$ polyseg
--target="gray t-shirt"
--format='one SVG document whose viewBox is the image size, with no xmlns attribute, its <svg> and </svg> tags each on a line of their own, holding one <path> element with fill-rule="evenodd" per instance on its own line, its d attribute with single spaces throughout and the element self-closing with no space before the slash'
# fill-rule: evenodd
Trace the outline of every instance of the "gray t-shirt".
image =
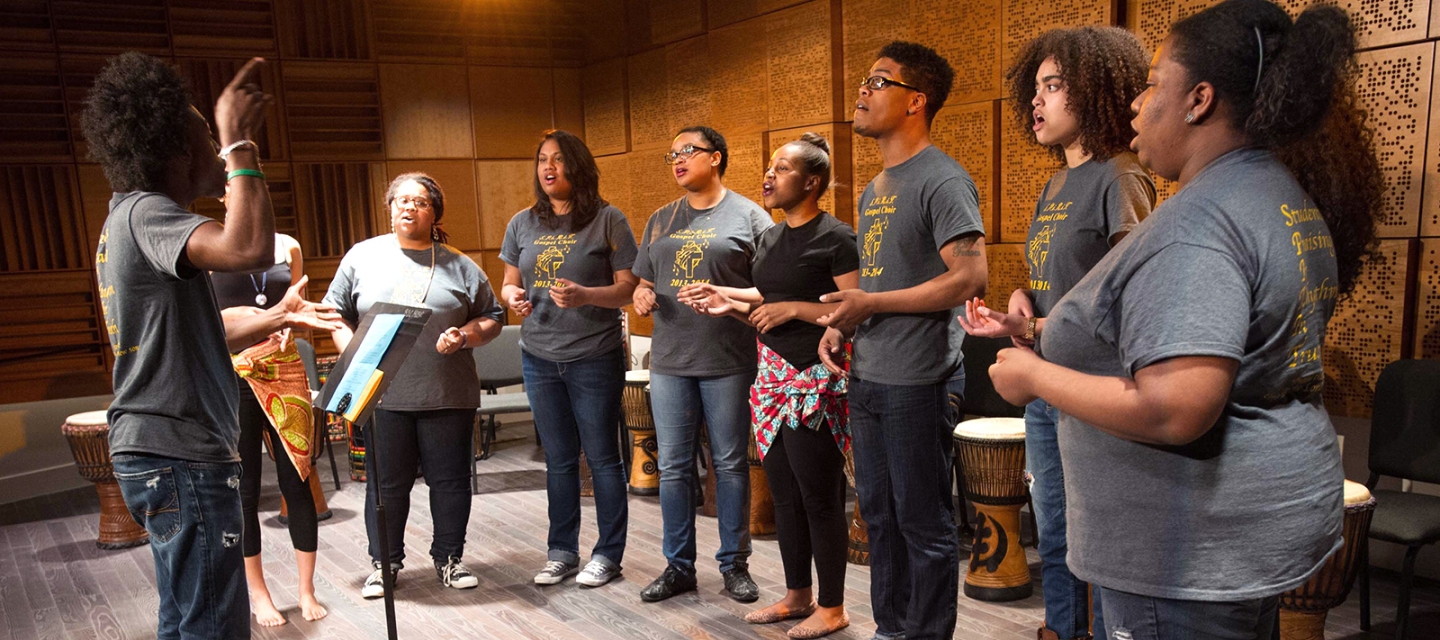
<svg viewBox="0 0 1440 640">
<path fill-rule="evenodd" d="M 549 290 L 562 277 L 587 288 L 614 285 L 614 272 L 632 268 L 637 250 L 633 233 L 623 213 L 607 204 L 598 211 L 596 217 L 579 232 L 571 230 L 573 215 L 559 216 L 556 228 L 547 228 L 529 208 L 516 214 L 508 224 L 500 255 L 502 261 L 519 269 L 527 296 L 533 307 L 533 313 L 522 322 L 521 347 L 530 354 L 555 362 L 569 362 L 606 353 L 623 346 L 620 311 L 591 305 L 568 309 L 558 308 L 550 297 Z"/>
<path fill-rule="evenodd" d="M 1090 160 L 1075 168 L 1062 168 L 1048 181 L 1036 206 L 1026 243 L 1026 257 L 1030 272 L 1029 285 L 1037 317 L 1046 317 L 1054 306 L 1111 248 L 1110 239 L 1117 234 L 1128 232 L 1153 209 L 1156 195 L 1152 180 L 1131 152 L 1124 152 L 1106 160 Z"/>
<path fill-rule="evenodd" d="M 860 260 L 860 289 L 871 293 L 913 288 L 948 271 L 938 249 L 961 235 L 983 232 L 976 188 L 970 176 L 957 162 L 932 145 L 899 165 L 884 170 L 868 184 L 859 203 L 858 245 Z M 951 309 L 923 314 L 877 314 L 858 326 L 853 345 L 852 375 L 867 381 L 895 385 L 932 384 L 946 380 L 959 369 L 963 358 L 961 347 L 964 335 Z"/>
<path fill-rule="evenodd" d="M 432 314 L 402 366 L 382 398 L 379 407 L 394 411 L 417 411 L 479 407 L 480 382 L 470 349 L 461 349 L 449 355 L 441 355 L 435 347 L 441 333 L 451 327 L 459 327 L 477 317 L 488 317 L 503 323 L 503 313 L 483 271 L 472 259 L 451 246 L 435 243 L 433 250 L 401 250 L 393 233 L 356 243 L 343 257 L 323 302 L 335 305 L 342 317 L 354 328 L 375 303 L 389 302 L 430 308 Z"/>
<path fill-rule="evenodd" d="M 1196 442 L 1176 447 L 1150 446 L 1111 436 L 1062 413 L 1058 433 L 1065 474 L 1070 569 L 1080 578 L 1110 588 L 1152 597 L 1222 601 L 1272 596 L 1302 584 L 1340 544 L 1344 477 L 1335 433 L 1323 403 L 1321 353 L 1326 326 L 1336 304 L 1336 264 L 1328 228 L 1314 205 L 1286 168 L 1266 150 L 1241 149 L 1218 158 L 1147 218 L 1053 309 L 1041 339 L 1048 360 L 1088 374 L 1132 378 L 1139 369 L 1176 356 L 1211 356 L 1237 360 L 1240 368 L 1217 425 Z"/>
<path fill-rule="evenodd" d="M 114 195 L 98 244 L 96 266 L 102 308 L 115 361 L 113 375 L 115 397 L 108 410 L 111 454 L 143 454 L 201 462 L 238 462 L 237 388 L 224 328 L 208 274 L 191 266 L 186 258 L 187 241 L 196 228 L 212 219 L 186 211 L 163 193 L 133 192 Z"/>
<path fill-rule="evenodd" d="M 758 238 L 774 224 L 770 214 L 753 202 L 727 189 L 721 201 L 709 210 L 695 210 L 684 197 L 658 209 L 647 222 L 634 266 L 635 275 L 655 284 L 656 304 L 651 356 L 651 371 L 673 376 L 714 376 L 753 372 L 758 364 L 754 328 L 733 317 L 704 317 L 676 300 L 679 289 L 689 283 L 706 282 L 716 285 L 744 288 L 752 287 L 750 267 Z"/>
</svg>

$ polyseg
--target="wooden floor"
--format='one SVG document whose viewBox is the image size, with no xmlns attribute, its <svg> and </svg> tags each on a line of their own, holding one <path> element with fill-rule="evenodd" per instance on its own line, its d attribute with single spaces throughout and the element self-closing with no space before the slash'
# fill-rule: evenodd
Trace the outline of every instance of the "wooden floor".
<svg viewBox="0 0 1440 640">
<path fill-rule="evenodd" d="M 631 496 L 629 536 L 624 577 L 602 588 L 581 590 L 571 581 L 555 587 L 536 588 L 530 581 L 546 557 L 546 509 L 544 465 L 527 423 L 504 427 L 494 458 L 480 463 L 480 494 L 474 500 L 464 559 L 480 580 L 480 588 L 462 592 L 439 586 L 428 559 L 430 517 L 424 484 L 417 486 L 406 538 L 408 565 L 401 573 L 396 602 L 400 637 L 430 640 L 449 638 L 552 638 L 639 639 L 782 638 L 789 623 L 762 627 L 747 625 L 740 617 L 754 607 L 727 599 L 712 555 L 719 542 L 713 519 L 699 518 L 700 591 L 656 604 L 642 604 L 637 592 L 663 569 L 658 499 Z M 0 639 L 153 638 L 157 604 L 149 547 L 104 553 L 95 547 L 98 504 L 91 490 L 0 506 Z M 262 511 L 263 546 L 270 587 L 290 623 L 272 630 L 254 626 L 255 638 L 385 638 L 385 623 L 382 603 L 360 599 L 359 589 L 369 570 L 361 508 L 365 487 L 344 477 L 342 489 L 335 492 L 326 462 L 321 468 L 334 518 L 321 524 L 317 593 L 331 615 L 320 622 L 305 622 L 296 609 L 294 564 L 287 532 L 276 520 L 280 500 L 269 465 Z M 1034 597 L 1014 604 L 988 604 L 960 597 L 956 638 L 1032 639 L 1042 618 L 1038 560 L 1028 548 L 1037 587 Z M 1396 596 L 1394 575 L 1376 574 L 1375 625 L 1371 634 L 1359 632 L 1357 599 L 1354 595 L 1328 618 L 1327 638 L 1378 639 L 1392 637 Z M 846 597 L 853 625 L 833 638 L 866 639 L 874 632 L 868 596 L 869 568 L 850 565 Z M 766 602 L 783 594 L 783 575 L 776 542 L 772 536 L 755 539 L 751 569 Z M 1411 640 L 1440 639 L 1440 586 L 1422 582 L 1413 593 Z M 581 544 L 584 557 L 595 540 L 593 503 L 587 498 Z"/>
</svg>

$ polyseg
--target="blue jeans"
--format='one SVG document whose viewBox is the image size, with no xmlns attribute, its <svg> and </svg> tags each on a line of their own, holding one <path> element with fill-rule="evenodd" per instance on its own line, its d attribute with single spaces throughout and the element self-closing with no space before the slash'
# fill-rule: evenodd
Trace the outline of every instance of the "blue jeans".
<svg viewBox="0 0 1440 640">
<path fill-rule="evenodd" d="M 1278 596 L 1250 600 L 1229 602 L 1190 601 L 1144 596 L 1102 588 L 1105 612 L 1106 638 L 1113 640 L 1270 640 L 1277 620 Z"/>
<path fill-rule="evenodd" d="M 749 391 L 755 377 L 753 372 L 711 377 L 670 376 L 651 372 L 652 411 L 656 425 L 660 476 L 660 497 L 663 525 L 663 551 L 668 563 L 693 575 L 696 556 L 695 527 L 695 467 L 702 419 L 708 432 L 712 455 L 712 468 L 716 476 L 717 510 L 720 547 L 715 556 L 723 573 L 746 561 L 751 554 L 748 449 L 751 425 Z"/>
<path fill-rule="evenodd" d="M 385 505 L 389 562 L 397 567 L 403 566 L 405 555 L 405 536 L 411 504 L 410 497 L 418 470 L 423 469 L 427 487 L 434 535 L 430 549 L 431 558 L 437 566 L 462 557 L 472 502 L 470 475 L 472 471 L 474 409 L 445 409 L 425 411 L 390 411 L 382 408 L 375 411 L 365 433 L 366 443 L 371 453 L 365 462 L 370 481 L 366 483 L 365 518 L 369 555 L 375 563 L 382 559 L 377 508 L 377 484 Z M 378 440 L 375 434 L 376 428 L 382 431 Z"/>
<path fill-rule="evenodd" d="M 1064 478 L 1057 438 L 1059 411 L 1044 401 L 1037 399 L 1028 405 L 1025 412 L 1026 460 L 1038 537 L 1038 550 L 1042 563 L 1042 577 L 1045 612 L 1045 626 L 1063 640 L 1082 637 L 1090 633 L 1090 605 L 1087 599 L 1089 585 L 1076 577 L 1068 568 L 1066 557 L 1067 551 L 1066 503 Z M 1105 633 L 1100 590 L 1094 590 L 1094 628 L 1097 636 Z"/>
<path fill-rule="evenodd" d="M 577 565 L 581 514 L 579 459 L 583 448 L 593 479 L 599 538 L 592 552 L 592 559 L 600 558 L 618 568 L 625 552 L 628 523 L 627 487 L 619 441 L 625 360 L 623 347 L 604 354 L 564 363 L 553 362 L 522 351 L 525 388 L 546 458 L 549 526 L 547 558 Z"/>
<path fill-rule="evenodd" d="M 909 640 L 952 638 L 956 624 L 959 583 L 958 539 L 952 497 L 953 416 L 948 403 L 946 383 L 906 386 L 881 384 L 853 378 L 848 392 L 857 490 L 861 513 L 867 522 L 871 557 L 871 602 L 878 636 L 904 636 Z"/>
<path fill-rule="evenodd" d="M 191 639 L 241 639 L 250 637 L 248 594 L 241 542 L 243 526 L 240 491 L 241 464 L 237 463 L 202 463 L 159 457 L 119 454 L 113 456 L 114 473 L 131 516 L 150 533 L 150 545 L 155 564 L 159 604 L 157 637 L 166 640 Z"/>
</svg>

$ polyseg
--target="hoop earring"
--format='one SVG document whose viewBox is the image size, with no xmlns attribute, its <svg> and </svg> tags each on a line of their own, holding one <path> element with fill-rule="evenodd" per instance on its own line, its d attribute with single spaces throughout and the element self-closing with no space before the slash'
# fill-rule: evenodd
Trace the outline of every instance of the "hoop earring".
<svg viewBox="0 0 1440 640">
<path fill-rule="evenodd" d="M 1183 121 L 1188 124 L 1193 124 L 1195 117 L 1193 113 L 1187 113 Z"/>
</svg>

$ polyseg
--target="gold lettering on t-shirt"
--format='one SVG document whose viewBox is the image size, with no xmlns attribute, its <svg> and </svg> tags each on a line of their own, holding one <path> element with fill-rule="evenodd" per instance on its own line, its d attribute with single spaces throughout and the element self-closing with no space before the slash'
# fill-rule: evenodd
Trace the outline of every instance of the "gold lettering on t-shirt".
<svg viewBox="0 0 1440 640">
<path fill-rule="evenodd" d="M 567 255 L 572 247 L 576 243 L 575 234 L 552 234 L 541 236 L 531 242 L 533 247 L 546 247 L 537 257 L 531 289 L 558 287 L 559 271 L 560 267 L 565 263 Z"/>
<path fill-rule="evenodd" d="M 710 283 L 709 279 L 696 279 L 696 271 L 704 262 L 707 250 L 710 246 L 710 241 L 717 238 L 715 227 L 705 229 L 683 229 L 670 234 L 670 238 L 680 242 L 680 248 L 676 251 L 672 264 L 672 275 L 671 286 L 680 287 L 694 283 Z"/>
</svg>

